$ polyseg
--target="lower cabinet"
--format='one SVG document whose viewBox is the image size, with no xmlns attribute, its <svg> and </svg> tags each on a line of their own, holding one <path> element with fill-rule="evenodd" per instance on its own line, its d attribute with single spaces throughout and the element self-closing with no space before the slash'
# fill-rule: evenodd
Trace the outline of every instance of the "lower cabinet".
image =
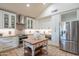
<svg viewBox="0 0 79 59">
<path fill-rule="evenodd" d="M 15 48 L 19 46 L 19 38 L 17 37 L 6 37 L 4 38 L 0 38 L 0 52 L 5 51 L 10 49 Z"/>
</svg>

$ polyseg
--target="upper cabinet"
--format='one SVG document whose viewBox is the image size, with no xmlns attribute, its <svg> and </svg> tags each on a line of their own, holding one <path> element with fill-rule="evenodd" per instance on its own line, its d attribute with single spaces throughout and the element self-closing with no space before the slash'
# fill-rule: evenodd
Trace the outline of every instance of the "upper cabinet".
<svg viewBox="0 0 79 59">
<path fill-rule="evenodd" d="M 16 18 L 16 16 L 12 15 L 11 16 L 11 28 L 15 28 L 16 24 L 15 20 Z"/>
<path fill-rule="evenodd" d="M 3 14 L 3 18 L 4 24 L 3 23 L 4 27 L 5 28 L 9 28 L 9 15 L 7 14 Z"/>
<path fill-rule="evenodd" d="M 25 20 L 25 28 L 28 29 L 33 29 L 33 25 L 34 21 L 32 18 L 28 17 L 26 17 Z"/>
<path fill-rule="evenodd" d="M 77 17 L 77 10 L 72 10 L 65 12 L 61 14 L 61 21 L 73 21 L 78 20 Z"/>
<path fill-rule="evenodd" d="M 16 27 L 18 30 L 29 29 L 33 29 L 33 25 L 34 21 L 33 18 L 26 16 L 21 15 L 17 15 L 17 23 Z"/>
<path fill-rule="evenodd" d="M 1 16 L 0 21 L 0 28 L 16 28 L 16 14 L 4 11 L 1 11 L 0 9 L 0 18 Z"/>
<path fill-rule="evenodd" d="M 0 10 L 0 28 L 4 28 L 15 29 L 15 28 L 20 30 L 27 29 L 33 29 L 34 27 L 34 19 L 31 17 L 24 16 L 22 15 L 17 15 L 16 17 L 16 14 L 9 12 Z M 16 21 L 16 19 L 17 19 L 17 20 Z"/>
</svg>

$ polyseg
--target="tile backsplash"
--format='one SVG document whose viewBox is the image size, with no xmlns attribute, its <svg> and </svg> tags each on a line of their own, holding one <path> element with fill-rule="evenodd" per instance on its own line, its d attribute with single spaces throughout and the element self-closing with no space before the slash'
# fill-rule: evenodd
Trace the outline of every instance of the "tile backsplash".
<svg viewBox="0 0 79 59">
<path fill-rule="evenodd" d="M 0 29 L 0 34 L 3 36 L 14 36 L 15 34 L 15 29 Z"/>
<path fill-rule="evenodd" d="M 51 31 L 53 30 L 49 29 L 25 29 L 25 34 L 32 34 L 36 31 L 38 31 L 42 34 L 51 34 Z"/>
<path fill-rule="evenodd" d="M 14 36 L 20 34 L 32 34 L 36 31 L 38 31 L 42 34 L 51 34 L 51 30 L 49 29 L 26 29 L 22 31 L 19 31 L 15 29 L 0 29 L 0 35 L 3 36 Z"/>
</svg>

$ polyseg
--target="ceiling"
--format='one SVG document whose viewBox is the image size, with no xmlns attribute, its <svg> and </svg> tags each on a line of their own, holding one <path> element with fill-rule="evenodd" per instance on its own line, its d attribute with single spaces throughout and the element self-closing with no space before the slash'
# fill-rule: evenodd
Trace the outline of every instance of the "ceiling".
<svg viewBox="0 0 79 59">
<path fill-rule="evenodd" d="M 44 5 L 41 3 L 29 3 L 30 5 L 30 7 L 26 7 L 26 3 L 0 3 L 0 8 L 14 12 L 18 14 L 19 14 L 32 17 L 38 17 L 36 16 L 40 15 L 40 13 L 46 9 L 49 5 L 52 5 L 47 3 Z"/>
</svg>

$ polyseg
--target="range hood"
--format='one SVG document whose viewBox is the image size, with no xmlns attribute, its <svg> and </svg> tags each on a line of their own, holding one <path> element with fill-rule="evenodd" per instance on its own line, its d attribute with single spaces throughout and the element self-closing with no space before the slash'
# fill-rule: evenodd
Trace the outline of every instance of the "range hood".
<svg viewBox="0 0 79 59">
<path fill-rule="evenodd" d="M 20 15 L 18 15 L 18 19 L 17 23 L 22 24 L 24 24 L 24 16 Z"/>
</svg>

